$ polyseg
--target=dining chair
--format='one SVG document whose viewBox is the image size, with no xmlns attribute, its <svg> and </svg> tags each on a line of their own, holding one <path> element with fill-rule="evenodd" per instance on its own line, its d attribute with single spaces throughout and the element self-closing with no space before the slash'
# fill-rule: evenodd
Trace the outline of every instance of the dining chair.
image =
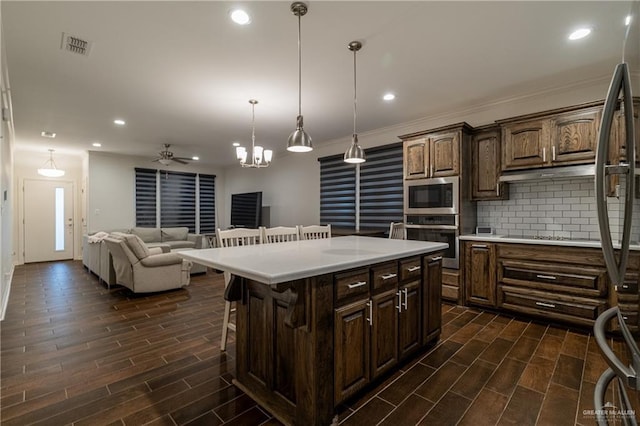
<svg viewBox="0 0 640 426">
<path fill-rule="evenodd" d="M 279 226 L 270 228 L 262 227 L 260 228 L 261 232 L 261 236 L 260 241 L 261 244 L 271 243 L 275 243 L 293 241 L 297 241 L 299 238 L 299 232 L 297 227 L 289 227 Z"/>
<path fill-rule="evenodd" d="M 236 228 L 225 230 L 218 229 L 216 233 L 218 246 L 220 248 L 243 246 L 259 244 L 261 233 L 259 229 Z M 225 307 L 223 319 L 223 325 L 220 349 L 225 352 L 228 333 L 228 330 L 236 331 L 236 325 L 230 321 L 230 313 L 236 309 L 231 307 L 231 302 L 225 300 Z M 232 276 L 230 272 L 224 270 L 225 290 L 231 281 Z"/>
<path fill-rule="evenodd" d="M 389 232 L 389 239 L 407 239 L 407 231 L 404 223 L 400 222 L 391 222 Z"/>
<path fill-rule="evenodd" d="M 312 225 L 306 226 L 300 225 L 298 226 L 299 232 L 299 239 L 302 240 L 318 239 L 331 238 L 331 225 L 329 224 L 327 225 Z"/>
</svg>

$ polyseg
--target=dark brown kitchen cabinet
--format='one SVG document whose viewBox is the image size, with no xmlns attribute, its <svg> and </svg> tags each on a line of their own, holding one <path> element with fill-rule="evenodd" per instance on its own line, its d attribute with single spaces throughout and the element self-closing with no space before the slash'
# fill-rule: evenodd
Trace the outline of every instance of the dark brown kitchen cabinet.
<svg viewBox="0 0 640 426">
<path fill-rule="evenodd" d="M 594 163 L 602 108 L 603 107 L 596 103 L 585 106 L 579 106 L 534 114 L 524 117 L 519 117 L 501 122 L 502 132 L 502 170 L 524 169 L 579 164 Z"/>
<path fill-rule="evenodd" d="M 402 359 L 409 355 L 419 348 L 421 342 L 420 325 L 421 327 L 420 315 L 421 311 L 420 294 L 420 280 L 417 280 L 401 285 L 396 295 L 399 308 L 398 325 L 398 330 L 399 358 Z"/>
<path fill-rule="evenodd" d="M 462 157 L 461 152 L 464 139 L 468 137 L 471 127 L 464 123 L 435 129 L 425 132 L 421 132 L 399 136 L 404 142 L 404 179 L 430 178 L 460 175 Z"/>
<path fill-rule="evenodd" d="M 466 288 L 464 292 L 465 296 L 465 303 L 473 305 L 484 306 L 492 308 L 496 307 L 496 254 L 495 245 L 491 243 L 481 242 L 465 242 L 465 257 L 464 280 Z"/>
<path fill-rule="evenodd" d="M 441 305 L 442 287 L 442 256 L 436 255 L 431 255 L 423 258 L 422 306 L 423 310 L 422 317 L 422 341 L 423 345 L 432 340 L 441 333 L 441 323 L 442 309 Z"/>
<path fill-rule="evenodd" d="M 501 154 L 500 131 L 498 126 L 493 125 L 476 129 L 472 138 L 472 191 L 471 195 L 473 200 L 485 200 L 508 199 L 508 184 L 499 182 Z"/>
<path fill-rule="evenodd" d="M 398 361 L 398 312 L 396 306 L 397 297 L 395 289 L 376 295 L 372 296 L 370 301 L 371 305 L 371 359 L 372 379 L 377 377 L 395 365 Z"/>
<path fill-rule="evenodd" d="M 369 322 L 369 312 L 370 302 L 367 298 L 336 309 L 334 317 L 335 327 L 335 358 L 334 362 L 335 376 L 335 399 L 336 403 L 345 399 L 354 394 L 370 382 L 370 338 L 371 332 Z"/>
</svg>

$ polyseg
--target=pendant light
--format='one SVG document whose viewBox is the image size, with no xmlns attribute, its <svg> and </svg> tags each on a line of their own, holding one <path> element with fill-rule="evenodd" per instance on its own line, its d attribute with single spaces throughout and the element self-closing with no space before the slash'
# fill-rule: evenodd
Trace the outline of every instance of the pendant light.
<svg viewBox="0 0 640 426">
<path fill-rule="evenodd" d="M 44 164 L 42 168 L 37 169 L 37 174 L 48 177 L 60 177 L 65 175 L 65 171 L 57 168 L 52 156 L 55 149 L 49 149 L 50 154 L 50 158 Z"/>
<path fill-rule="evenodd" d="M 362 48 L 362 44 L 357 41 L 353 41 L 348 44 L 348 49 L 353 52 L 354 66 L 354 86 L 353 109 L 353 132 L 351 145 L 345 153 L 344 156 L 344 162 L 355 164 L 365 162 L 366 160 L 364 151 L 358 143 L 358 137 L 356 131 L 356 114 L 357 110 L 356 105 L 357 105 L 356 88 L 356 53 Z"/>
<path fill-rule="evenodd" d="M 306 4 L 302 2 L 295 2 L 291 4 L 291 10 L 294 15 L 298 17 L 298 59 L 299 81 L 298 114 L 296 122 L 296 130 L 289 135 L 287 150 L 294 152 L 307 152 L 313 150 L 311 137 L 303 130 L 303 117 L 301 111 L 301 17 L 307 13 L 308 9 Z"/>
<path fill-rule="evenodd" d="M 247 159 L 249 154 L 245 148 L 241 146 L 236 147 L 236 156 L 242 167 L 255 168 L 261 168 L 268 167 L 271 162 L 273 153 L 272 150 L 264 150 L 262 146 L 255 146 L 255 105 L 259 102 L 254 99 L 250 99 L 249 102 L 252 106 L 252 124 L 251 147 L 250 157 L 251 162 L 247 164 Z"/>
</svg>

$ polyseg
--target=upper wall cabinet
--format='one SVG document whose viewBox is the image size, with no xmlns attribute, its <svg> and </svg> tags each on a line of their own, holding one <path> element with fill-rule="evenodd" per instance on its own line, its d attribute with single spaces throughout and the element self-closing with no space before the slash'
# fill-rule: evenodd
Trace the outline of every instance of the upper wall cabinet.
<svg viewBox="0 0 640 426">
<path fill-rule="evenodd" d="M 472 139 L 472 146 L 471 150 L 472 160 L 472 200 L 483 200 L 508 199 L 508 191 L 507 184 L 499 182 L 500 170 L 501 147 L 500 140 L 500 129 L 496 124 L 475 129 Z"/>
<path fill-rule="evenodd" d="M 571 111 L 565 111 L 547 115 L 537 114 L 528 118 L 517 118 L 513 120 L 501 122 L 502 132 L 502 170 L 534 168 L 562 165 L 591 163 L 595 162 L 595 157 L 602 106 L 590 106 Z"/>
<path fill-rule="evenodd" d="M 460 174 L 461 166 L 461 141 L 471 128 L 465 123 L 429 131 L 400 136 L 404 143 L 404 179 L 431 178 L 435 177 L 456 176 Z"/>
</svg>

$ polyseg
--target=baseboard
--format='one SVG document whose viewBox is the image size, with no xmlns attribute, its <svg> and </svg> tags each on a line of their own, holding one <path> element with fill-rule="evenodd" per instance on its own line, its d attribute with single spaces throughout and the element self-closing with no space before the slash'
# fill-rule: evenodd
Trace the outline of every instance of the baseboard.
<svg viewBox="0 0 640 426">
<path fill-rule="evenodd" d="M 9 297 L 13 275 L 16 266 L 12 264 L 7 283 L 6 284 L 6 290 L 3 294 L 2 299 L 0 302 L 0 321 L 4 321 L 6 311 L 8 304 Z"/>
</svg>

